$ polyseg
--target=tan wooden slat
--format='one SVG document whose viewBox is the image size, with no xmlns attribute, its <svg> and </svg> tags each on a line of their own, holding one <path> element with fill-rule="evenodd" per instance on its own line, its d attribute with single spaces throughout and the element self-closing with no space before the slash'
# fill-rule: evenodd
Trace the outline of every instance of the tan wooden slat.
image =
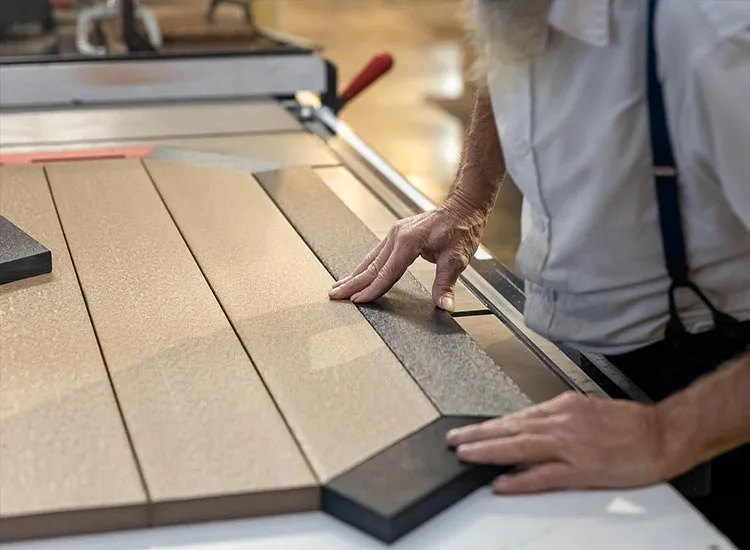
<svg viewBox="0 0 750 550">
<path fill-rule="evenodd" d="M 330 302 L 327 295 L 332 278 L 250 174 L 147 159 L 147 167 L 194 254 L 320 478 L 325 481 L 435 419 L 437 412 L 380 338 L 352 304 Z"/>
<path fill-rule="evenodd" d="M 42 167 L 2 167 L 0 171 L 0 212 L 52 251 L 53 273 L 0 286 L 0 540 L 145 526 L 147 522 L 147 503 L 145 494 L 70 258 Z"/>
<path fill-rule="evenodd" d="M 344 167 L 315 168 L 316 173 L 326 184 L 362 221 L 378 238 L 382 239 L 386 237 L 389 231 L 398 218 L 393 214 Z M 468 289 L 460 280 L 455 287 L 455 312 L 482 311 L 488 309 Z M 425 288 L 431 291 L 435 276 L 435 265 L 420 257 L 414 263 L 409 270 Z"/>
<path fill-rule="evenodd" d="M 154 505 L 155 524 L 313 509 L 319 504 L 315 480 L 295 442 L 139 161 L 118 160 L 48 165 L 49 179 L 97 332 Z"/>
</svg>

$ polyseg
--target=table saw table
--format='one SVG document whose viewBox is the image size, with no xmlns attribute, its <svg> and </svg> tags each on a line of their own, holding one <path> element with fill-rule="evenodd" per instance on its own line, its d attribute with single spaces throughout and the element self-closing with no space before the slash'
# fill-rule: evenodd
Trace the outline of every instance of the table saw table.
<svg viewBox="0 0 750 550">
<path fill-rule="evenodd" d="M 380 548 L 394 540 L 394 548 L 553 548 L 726 549 L 733 546 L 667 484 L 643 490 L 494 498 L 473 469 L 445 462 L 442 427 L 474 417 L 500 415 L 569 390 L 601 395 L 605 392 L 569 355 L 525 328 L 520 312 L 523 298 L 516 281 L 485 252 L 479 254 L 457 288 L 456 314 L 434 311 L 428 291 L 435 268 L 420 260 L 386 298 L 369 307 L 328 301 L 327 291 L 333 280 L 346 274 L 399 217 L 433 206 L 339 120 L 334 67 L 304 48 L 268 53 L 6 62 L 0 71 L 0 213 L 52 251 L 53 273 L 0 286 L 0 538 L 8 549 L 308 549 Z M 605 379 L 629 392 L 628 383 L 606 373 Z"/>
</svg>

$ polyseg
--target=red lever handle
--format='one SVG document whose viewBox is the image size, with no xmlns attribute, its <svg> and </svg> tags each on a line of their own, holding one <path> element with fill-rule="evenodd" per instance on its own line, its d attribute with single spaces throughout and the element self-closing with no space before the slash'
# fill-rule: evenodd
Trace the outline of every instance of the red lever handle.
<svg viewBox="0 0 750 550">
<path fill-rule="evenodd" d="M 374 56 L 358 75 L 354 78 L 341 95 L 341 99 L 346 103 L 358 95 L 392 68 L 394 61 L 393 56 L 388 53 L 381 53 Z"/>
</svg>

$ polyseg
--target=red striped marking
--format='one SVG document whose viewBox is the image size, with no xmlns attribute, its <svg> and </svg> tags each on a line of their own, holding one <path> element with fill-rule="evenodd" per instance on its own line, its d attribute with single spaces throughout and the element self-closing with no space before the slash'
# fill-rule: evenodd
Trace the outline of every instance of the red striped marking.
<svg viewBox="0 0 750 550">
<path fill-rule="evenodd" d="M 14 154 L 0 154 L 0 165 L 33 164 L 59 162 L 132 158 L 141 158 L 151 153 L 155 147 L 151 146 L 139 146 L 141 147 L 117 148 L 93 149 L 38 152 Z"/>
</svg>

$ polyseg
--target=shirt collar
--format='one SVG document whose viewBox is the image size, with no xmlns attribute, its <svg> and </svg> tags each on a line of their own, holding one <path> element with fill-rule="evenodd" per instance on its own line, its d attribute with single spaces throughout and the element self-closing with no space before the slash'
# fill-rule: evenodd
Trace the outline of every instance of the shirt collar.
<svg viewBox="0 0 750 550">
<path fill-rule="evenodd" d="M 550 25 L 565 34 L 594 46 L 606 46 L 610 44 L 611 36 L 611 22 L 610 18 L 611 0 L 552 0 L 549 21 Z"/>
</svg>

